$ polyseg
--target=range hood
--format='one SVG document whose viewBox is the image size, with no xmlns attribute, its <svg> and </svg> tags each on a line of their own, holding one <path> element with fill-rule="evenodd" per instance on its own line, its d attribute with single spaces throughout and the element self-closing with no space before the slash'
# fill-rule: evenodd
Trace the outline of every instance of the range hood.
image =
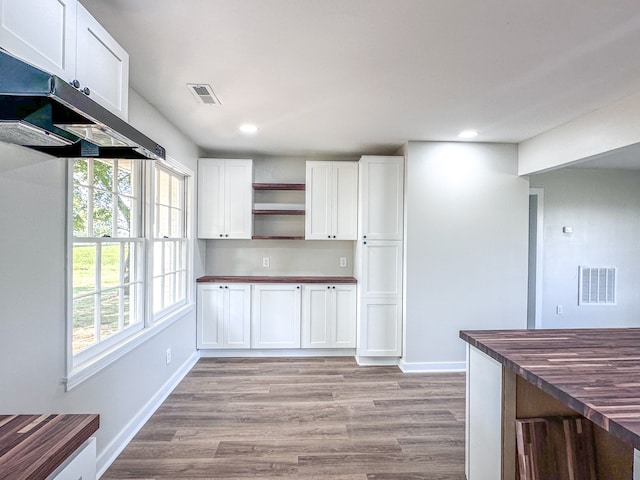
<svg viewBox="0 0 640 480">
<path fill-rule="evenodd" d="M 53 156 L 70 158 L 85 157 L 164 160 L 165 156 L 164 148 L 60 78 L 39 69 L 14 57 L 0 49 L 0 141 L 24 146 Z"/>
</svg>

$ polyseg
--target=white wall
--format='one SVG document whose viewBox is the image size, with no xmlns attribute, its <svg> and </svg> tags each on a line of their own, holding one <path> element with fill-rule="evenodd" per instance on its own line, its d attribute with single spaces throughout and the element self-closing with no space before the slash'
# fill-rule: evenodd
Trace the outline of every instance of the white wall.
<svg viewBox="0 0 640 480">
<path fill-rule="evenodd" d="M 465 345 L 459 338 L 459 331 L 465 329 L 526 328 L 528 207 L 528 180 L 517 176 L 517 149 L 516 145 L 468 143 L 409 142 L 407 150 L 406 191 L 406 271 L 405 348 L 403 363 L 410 367 L 421 365 L 425 368 L 465 367 Z"/>
<path fill-rule="evenodd" d="M 98 433 L 99 469 L 115 452 L 131 427 L 130 422 L 139 420 L 147 402 L 154 399 L 167 383 L 180 373 L 180 367 L 194 360 L 195 348 L 195 308 L 144 344 L 67 393 L 61 381 L 65 373 L 65 216 L 66 160 L 47 157 L 16 146 L 0 144 L 0 256 L 0 413 L 97 413 L 101 415 L 101 427 Z M 195 147 L 134 93 L 130 97 L 130 120 L 133 125 L 165 146 L 172 157 L 194 168 L 197 155 Z M 165 349 L 171 346 L 173 361 L 169 366 L 165 366 Z"/>
<path fill-rule="evenodd" d="M 523 175 L 550 169 L 558 166 L 565 165 L 605 152 L 640 142 L 640 92 L 605 107 L 580 117 L 572 121 L 540 134 L 519 144 L 519 174 Z"/>
<path fill-rule="evenodd" d="M 566 168 L 561 170 L 531 176 L 531 186 L 544 188 L 544 240 L 542 328 L 617 327 L 640 326 L 640 248 L 638 243 L 640 229 L 640 172 L 634 171 Z M 617 306 L 578 306 L 578 265 L 595 266 L 617 266 Z M 573 234 L 562 233 L 562 226 L 573 227 Z M 555 312 L 558 305 L 563 307 L 561 316 Z"/>
</svg>

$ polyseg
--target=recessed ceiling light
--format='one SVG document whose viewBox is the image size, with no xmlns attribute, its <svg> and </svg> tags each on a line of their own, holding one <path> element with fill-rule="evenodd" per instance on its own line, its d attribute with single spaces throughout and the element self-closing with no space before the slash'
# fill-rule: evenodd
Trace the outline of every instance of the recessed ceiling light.
<svg viewBox="0 0 640 480">
<path fill-rule="evenodd" d="M 476 137 L 478 134 L 479 133 L 475 130 L 468 129 L 470 130 L 464 130 L 458 134 L 458 137 L 466 139 L 468 139 Z"/>
<path fill-rule="evenodd" d="M 257 133 L 258 129 L 257 125 L 251 124 L 244 124 L 239 127 L 240 131 L 245 134 L 253 134 Z"/>
</svg>

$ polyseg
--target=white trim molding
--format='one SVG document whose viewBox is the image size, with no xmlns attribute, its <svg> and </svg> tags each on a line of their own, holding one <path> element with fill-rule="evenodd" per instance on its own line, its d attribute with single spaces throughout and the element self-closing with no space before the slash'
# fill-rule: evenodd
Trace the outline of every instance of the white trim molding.
<svg viewBox="0 0 640 480">
<path fill-rule="evenodd" d="M 400 357 L 369 357 L 355 355 L 355 360 L 359 366 L 399 366 Z"/>
<path fill-rule="evenodd" d="M 199 350 L 200 358 L 257 358 L 286 357 L 292 358 L 299 357 L 349 357 L 354 356 L 354 349 L 344 349 L 219 349 L 205 349 Z"/>
<path fill-rule="evenodd" d="M 101 452 L 97 459 L 97 465 L 98 479 L 102 476 L 138 432 L 195 365 L 201 356 L 196 349 L 192 354 L 166 382 L 158 391 L 141 409 L 128 423 L 120 432 Z"/>
<path fill-rule="evenodd" d="M 466 372 L 466 362 L 406 362 L 403 358 L 398 365 L 403 373 L 431 373 L 454 372 Z"/>
</svg>

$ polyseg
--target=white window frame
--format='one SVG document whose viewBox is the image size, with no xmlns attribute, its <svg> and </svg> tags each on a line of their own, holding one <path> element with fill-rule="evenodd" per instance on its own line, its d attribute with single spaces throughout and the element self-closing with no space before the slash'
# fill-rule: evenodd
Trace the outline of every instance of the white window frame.
<svg viewBox="0 0 640 480">
<path fill-rule="evenodd" d="M 141 274 L 143 281 L 141 302 L 143 306 L 142 320 L 136 330 L 126 328 L 100 343 L 100 347 L 93 349 L 93 354 L 73 355 L 73 247 L 74 243 L 73 228 L 73 158 L 67 164 L 67 203 L 66 207 L 67 221 L 67 238 L 66 242 L 67 256 L 66 292 L 67 298 L 66 327 L 66 376 L 62 379 L 67 391 L 77 386 L 120 358 L 144 343 L 187 314 L 195 310 L 195 285 L 193 281 L 194 264 L 193 266 L 195 240 L 193 234 L 194 198 L 195 188 L 193 188 L 194 172 L 168 156 L 162 164 L 179 174 L 185 176 L 185 220 L 186 224 L 185 263 L 186 269 L 185 280 L 186 284 L 185 301 L 154 316 L 152 312 L 152 276 L 153 236 L 151 230 L 154 205 L 153 188 L 155 181 L 155 167 L 156 161 L 144 160 L 141 167 L 142 185 L 141 201 L 142 207 L 142 216 L 141 225 L 143 236 L 136 240 L 143 242 L 143 252 L 138 260 L 143 262 Z M 118 238 L 106 238 L 105 241 L 114 241 Z"/>
<path fill-rule="evenodd" d="M 153 173 L 150 177 L 150 200 L 152 204 L 149 229 L 148 266 L 149 304 L 148 302 L 149 314 L 151 323 L 156 323 L 175 311 L 181 308 L 188 302 L 189 293 L 188 283 L 190 250 L 188 246 L 189 242 L 189 197 L 190 191 L 189 176 L 167 163 L 161 165 L 154 162 Z M 185 287 L 184 298 L 154 313 L 154 304 L 155 296 L 154 283 L 156 276 L 154 270 L 154 260 L 155 244 L 160 241 L 163 245 L 169 242 L 182 244 L 182 262 L 184 266 Z M 156 182 L 158 170 L 162 170 L 172 176 L 183 177 L 183 207 L 182 205 L 184 237 L 166 237 L 162 238 L 156 237 L 155 225 L 156 211 Z M 164 270 L 165 262 L 162 258 L 163 270 L 163 278 L 168 274 Z"/>
</svg>

